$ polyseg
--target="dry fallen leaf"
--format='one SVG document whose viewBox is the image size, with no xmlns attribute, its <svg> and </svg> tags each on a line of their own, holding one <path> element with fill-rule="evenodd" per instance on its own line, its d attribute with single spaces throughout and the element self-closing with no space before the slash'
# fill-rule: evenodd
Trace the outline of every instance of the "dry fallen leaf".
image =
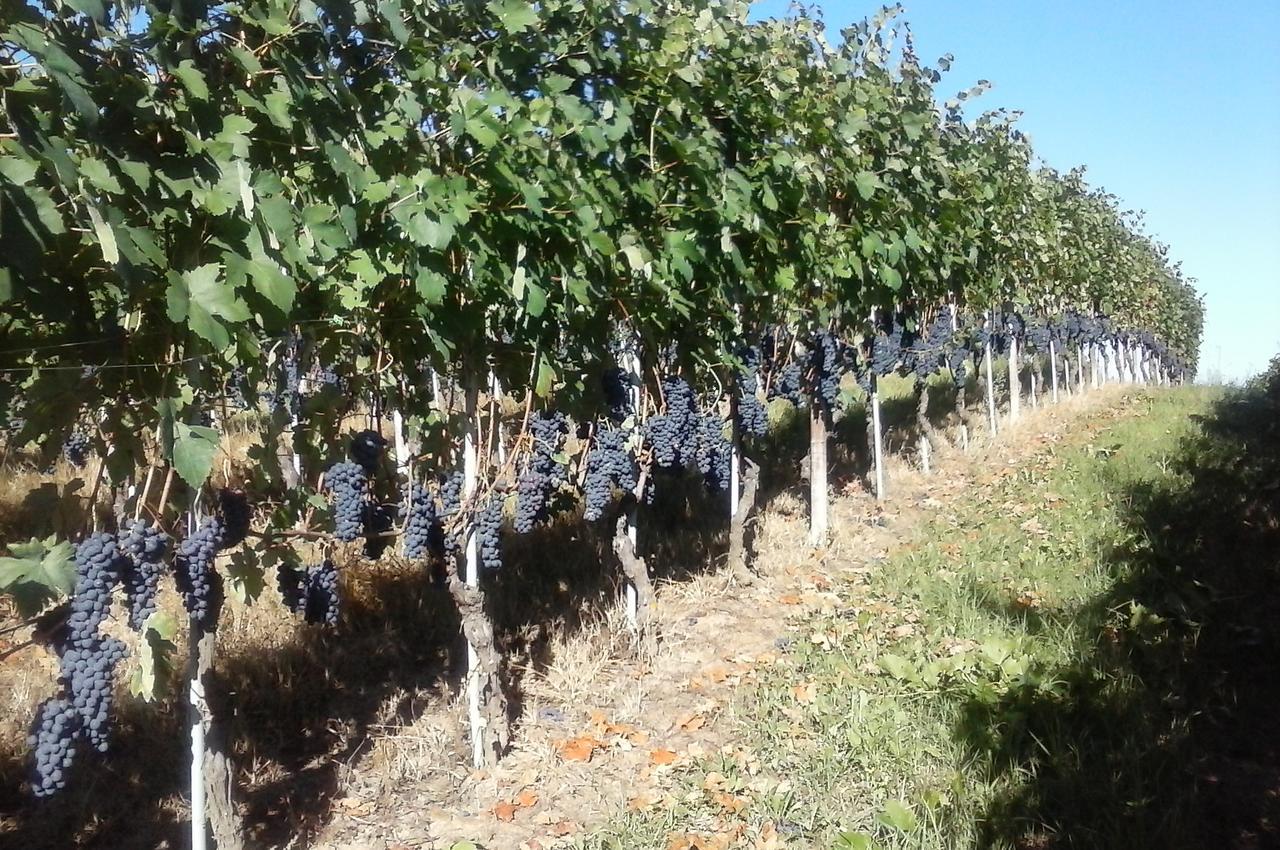
<svg viewBox="0 0 1280 850">
<path fill-rule="evenodd" d="M 556 743 L 556 748 L 562 759 L 569 761 L 579 761 L 586 762 L 590 760 L 594 752 L 601 744 L 600 740 L 586 736 L 581 736 Z"/>
<path fill-rule="evenodd" d="M 778 597 L 778 603 L 785 605 L 798 605 L 802 603 L 800 597 L 794 594 L 786 594 Z"/>
<path fill-rule="evenodd" d="M 537 803 L 539 798 L 538 794 L 531 789 L 525 789 L 517 796 L 513 802 L 517 805 L 524 808 L 529 808 L 533 806 Z"/>
<path fill-rule="evenodd" d="M 577 823 L 569 820 L 563 820 L 551 825 L 550 830 L 553 837 L 563 837 L 571 835 L 579 831 L 580 827 Z"/>
<path fill-rule="evenodd" d="M 677 722 L 679 728 L 686 731 L 695 731 L 701 728 L 705 725 L 706 720 L 705 716 L 696 712 L 691 712 L 680 717 Z"/>
<path fill-rule="evenodd" d="M 797 684 L 792 687 L 792 693 L 796 700 L 803 704 L 809 704 L 813 702 L 816 697 L 816 683 L 812 682 Z"/>
<path fill-rule="evenodd" d="M 650 754 L 650 760 L 656 765 L 669 765 L 674 763 L 678 758 L 676 753 L 668 749 L 653 749 Z"/>
<path fill-rule="evenodd" d="M 519 807 L 518 805 L 510 802 L 499 802 L 494 806 L 493 811 L 498 820 L 505 822 L 512 822 Z"/>
</svg>

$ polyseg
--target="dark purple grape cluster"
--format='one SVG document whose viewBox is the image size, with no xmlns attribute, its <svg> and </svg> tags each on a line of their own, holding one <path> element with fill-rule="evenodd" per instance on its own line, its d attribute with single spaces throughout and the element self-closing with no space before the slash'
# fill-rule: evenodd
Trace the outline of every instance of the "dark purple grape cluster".
<svg viewBox="0 0 1280 850">
<path fill-rule="evenodd" d="M 522 534 L 531 532 L 536 524 L 547 517 L 547 507 L 553 495 L 565 481 L 565 467 L 558 458 L 562 451 L 568 425 L 563 414 L 558 412 L 550 414 L 544 413 L 531 419 L 529 425 L 533 445 L 524 468 L 517 483 L 516 514 L 513 525 L 515 532 Z"/>
<path fill-rule="evenodd" d="M 617 367 L 610 367 L 603 372 L 601 379 L 602 390 L 610 418 L 616 422 L 621 422 L 634 413 L 634 407 L 632 401 L 632 391 L 635 385 L 633 377 L 624 370 Z"/>
<path fill-rule="evenodd" d="M 28 745 L 34 756 L 30 780 L 33 795 L 38 798 L 47 798 L 66 788 L 69 774 L 73 766 L 82 729 L 81 716 L 68 699 L 58 697 L 45 700 L 40 707 L 28 739 Z"/>
<path fill-rule="evenodd" d="M 786 399 L 797 407 L 801 407 L 804 401 L 803 390 L 803 369 L 799 363 L 789 362 L 779 369 L 769 385 L 768 399 L 772 400 L 776 398 Z"/>
<path fill-rule="evenodd" d="M 291 562 L 283 561 L 277 568 L 277 587 L 284 605 L 292 612 L 299 613 L 303 610 L 304 586 L 306 575 Z"/>
<path fill-rule="evenodd" d="M 1049 344 L 1053 336 L 1049 321 L 1043 316 L 1033 313 L 1026 313 L 1024 322 L 1025 332 L 1025 345 L 1027 351 L 1047 354 L 1049 350 Z"/>
<path fill-rule="evenodd" d="M 741 348 L 738 355 L 742 365 L 734 372 L 735 384 L 737 389 L 736 406 L 737 425 L 741 434 L 762 438 L 767 432 L 767 412 L 758 395 L 760 381 L 761 349 L 755 345 Z"/>
<path fill-rule="evenodd" d="M 458 513 L 461 508 L 462 493 L 464 482 L 464 475 L 462 471 L 454 471 L 440 481 L 439 488 L 439 493 L 441 508 L 439 515 L 441 524 Z M 451 552 L 456 552 L 460 549 L 461 543 L 458 533 L 454 532 L 444 536 L 442 543 L 445 550 Z"/>
<path fill-rule="evenodd" d="M 223 549 L 237 545 L 246 538 L 250 530 L 252 514 L 247 495 L 243 490 L 227 488 L 220 490 L 220 510 L 224 528 Z"/>
<path fill-rule="evenodd" d="M 184 606 L 193 620 L 204 628 L 211 628 L 216 623 L 222 600 L 222 587 L 221 578 L 215 568 L 216 555 L 222 546 L 224 531 L 222 520 L 215 515 L 206 519 L 193 534 L 187 537 L 180 543 L 174 562 L 176 584 L 183 597 Z"/>
<path fill-rule="evenodd" d="M 347 542 L 355 540 L 362 533 L 364 499 L 367 483 L 365 471 L 359 464 L 349 461 L 341 461 L 332 465 L 325 475 L 324 486 L 333 496 L 334 533 L 338 539 Z"/>
<path fill-rule="evenodd" d="M 645 423 L 646 437 L 652 449 L 654 460 L 659 468 L 670 470 L 686 467 L 693 457 L 685 454 L 687 448 L 696 444 L 696 436 L 699 417 L 695 395 L 688 383 L 678 376 L 667 376 L 662 379 L 663 396 L 665 400 L 664 412 L 651 418 Z"/>
<path fill-rule="evenodd" d="M 407 559 L 418 559 L 426 557 L 430 554 L 441 554 L 443 540 L 439 514 L 434 496 L 428 488 L 416 482 L 411 484 L 408 496 L 408 511 L 403 532 L 403 556 Z"/>
<path fill-rule="evenodd" d="M 692 456 L 695 467 L 703 476 L 706 486 L 713 491 L 726 491 L 730 487 L 731 479 L 732 446 L 725 436 L 722 419 L 714 414 L 709 414 L 699 418 L 696 431 L 696 437 L 692 451 L 685 453 Z"/>
<path fill-rule="evenodd" d="M 82 646 L 96 638 L 98 629 L 109 613 L 112 590 L 121 579 L 127 567 L 127 562 L 118 549 L 116 538 L 109 533 L 99 532 L 88 536 L 77 545 L 74 556 L 76 576 L 67 628 L 67 645 L 73 647 Z"/>
<path fill-rule="evenodd" d="M 823 413 L 829 416 L 835 412 L 842 380 L 845 372 L 849 371 L 851 356 L 849 351 L 834 334 L 821 330 L 810 339 L 808 363 L 810 380 L 809 393 Z"/>
<path fill-rule="evenodd" d="M 491 495 L 477 515 L 476 522 L 477 547 L 481 564 L 485 569 L 496 570 L 502 568 L 501 543 L 501 530 L 503 515 L 503 499 L 497 494 Z"/>
<path fill-rule="evenodd" d="M 638 479 L 638 469 L 635 459 L 627 447 L 627 433 L 620 429 L 606 429 L 602 424 L 597 427 L 592 446 L 586 458 L 586 474 L 584 482 L 585 505 L 583 517 L 589 521 L 596 521 L 602 518 L 606 510 L 613 500 L 614 486 L 629 492 L 635 489 Z"/>
<path fill-rule="evenodd" d="M 68 437 L 63 446 L 63 453 L 70 464 L 77 468 L 85 468 L 92 445 L 88 434 L 79 430 L 74 430 Z"/>
<path fill-rule="evenodd" d="M 99 752 L 105 752 L 109 747 L 110 713 L 114 695 L 114 670 L 125 654 L 125 646 L 121 641 L 110 637 L 96 637 L 79 646 L 68 647 L 60 659 L 60 682 L 74 709 L 80 716 L 82 734 L 87 738 L 90 745 Z"/>
<path fill-rule="evenodd" d="M 379 432 L 371 430 L 365 430 L 356 434 L 352 439 L 350 445 L 350 457 L 361 466 L 367 475 L 373 475 L 379 465 L 384 451 L 389 443 Z"/>
<path fill-rule="evenodd" d="M 164 570 L 164 561 L 172 541 L 167 534 L 157 526 L 148 524 L 140 519 L 129 524 L 126 534 L 120 539 L 120 547 L 127 557 L 128 563 L 124 575 L 126 593 L 130 608 L 128 622 L 130 627 L 136 631 L 140 631 L 148 617 L 155 611 L 159 580 Z"/>
<path fill-rule="evenodd" d="M 338 621 L 340 610 L 340 598 L 339 577 L 337 567 L 331 559 L 326 559 L 320 564 L 309 567 L 306 576 L 304 619 L 311 624 L 335 626 Z"/>
<path fill-rule="evenodd" d="M 365 535 L 364 556 L 372 560 L 378 560 L 389 546 L 392 538 L 379 535 L 389 532 L 394 528 L 396 518 L 398 513 L 395 505 L 369 503 L 364 506 L 364 529 Z"/>
<path fill-rule="evenodd" d="M 915 365 L 912 353 L 915 345 L 917 336 L 908 326 L 905 314 L 886 311 L 877 317 L 875 332 L 869 342 L 871 372 L 877 376 L 884 377 L 899 371 L 914 371 Z"/>
</svg>

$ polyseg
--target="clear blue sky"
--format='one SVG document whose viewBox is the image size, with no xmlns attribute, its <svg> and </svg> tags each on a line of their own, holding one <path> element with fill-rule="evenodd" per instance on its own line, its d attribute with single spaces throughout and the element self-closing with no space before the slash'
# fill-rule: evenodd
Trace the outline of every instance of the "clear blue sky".
<svg viewBox="0 0 1280 850">
<path fill-rule="evenodd" d="M 903 0 L 921 58 L 928 62 L 950 51 L 956 60 L 938 91 L 944 97 L 984 78 L 995 85 L 976 105 L 1023 110 L 1022 126 L 1047 164 L 1062 170 L 1081 164 L 1088 166 L 1090 181 L 1118 195 L 1129 208 L 1146 210 L 1148 230 L 1166 243 L 1205 296 L 1207 313 L 1200 376 L 1220 371 L 1225 380 L 1241 379 L 1262 369 L 1280 349 L 1280 0 L 1246 0 L 1230 4 L 1135 0 Z M 873 14 L 880 6 L 855 0 L 828 0 L 818 3 L 833 40 L 842 26 Z M 784 15 L 786 0 L 759 0 L 752 9 L 756 18 Z"/>
</svg>

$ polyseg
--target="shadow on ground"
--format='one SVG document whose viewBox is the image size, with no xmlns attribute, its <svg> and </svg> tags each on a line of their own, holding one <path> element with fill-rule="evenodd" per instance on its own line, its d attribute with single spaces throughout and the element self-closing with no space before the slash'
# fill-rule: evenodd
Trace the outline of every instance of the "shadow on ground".
<svg viewBox="0 0 1280 850">
<path fill-rule="evenodd" d="M 1167 465 L 1138 481 L 1116 479 L 1124 506 L 1124 532 L 1107 565 L 1118 579 L 1112 594 L 1071 615 L 1084 626 L 1082 662 L 1069 669 L 1041 670 L 1000 698 L 969 700 L 956 733 L 972 755 L 974 768 L 994 776 L 1018 773 L 1017 792 L 999 799 L 985 816 L 983 846 L 1025 848 L 1198 848 L 1245 850 L 1280 847 L 1280 362 L 1276 362 L 1268 375 L 1216 402 Z"/>
</svg>

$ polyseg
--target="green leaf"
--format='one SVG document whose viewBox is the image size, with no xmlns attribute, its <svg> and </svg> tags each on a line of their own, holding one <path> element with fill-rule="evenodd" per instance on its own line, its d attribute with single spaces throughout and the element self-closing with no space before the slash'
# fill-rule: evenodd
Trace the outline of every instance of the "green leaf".
<svg viewBox="0 0 1280 850">
<path fill-rule="evenodd" d="M 174 669 L 173 656 L 177 648 L 173 640 L 177 632 L 177 622 L 168 612 L 156 611 L 149 616 L 143 626 L 143 639 L 139 644 L 137 663 L 130 677 L 129 691 L 133 695 L 141 698 L 148 703 L 167 695 L 168 685 L 172 680 Z"/>
<path fill-rule="evenodd" d="M 201 100 L 209 100 L 209 91 L 204 76 L 195 66 L 193 61 L 189 59 L 184 59 L 173 69 L 173 73 L 192 97 Z"/>
<path fill-rule="evenodd" d="M 878 815 L 877 819 L 883 826 L 905 833 L 913 832 L 918 826 L 917 818 L 909 807 L 903 802 L 899 800 L 891 800 L 886 805 L 884 810 Z"/>
<path fill-rule="evenodd" d="M 209 263 L 183 273 L 181 277 L 186 286 L 190 302 L 199 306 L 212 316 L 217 316 L 231 322 L 245 322 L 251 317 L 245 304 L 236 295 L 233 289 L 222 276 L 222 266 L 217 263 Z"/>
<path fill-rule="evenodd" d="M 246 267 L 251 282 L 255 289 L 278 309 L 287 315 L 292 309 L 296 296 L 297 288 L 292 278 L 282 272 L 274 262 L 268 259 L 251 260 Z"/>
<path fill-rule="evenodd" d="M 0 176 L 18 185 L 24 185 L 34 177 L 38 170 L 36 164 L 28 160 L 4 155 L 0 160 Z"/>
<path fill-rule="evenodd" d="M 555 370 L 545 357 L 545 355 L 539 355 L 535 393 L 540 397 L 544 398 L 549 396 L 557 379 Z"/>
<path fill-rule="evenodd" d="M 545 310 L 547 303 L 547 296 L 545 290 L 537 284 L 530 282 L 527 285 L 527 291 L 528 299 L 526 305 L 526 309 L 529 315 L 534 318 L 540 317 Z"/>
<path fill-rule="evenodd" d="M 518 33 L 530 28 L 539 18 L 534 4 L 520 0 L 496 0 L 488 4 L 488 8 L 499 20 L 503 27 L 510 33 Z"/>
<path fill-rule="evenodd" d="M 879 177 L 875 173 L 868 171 L 861 171 L 854 178 L 855 186 L 859 194 L 864 201 L 869 199 L 874 195 L 875 191 L 883 185 Z"/>
<path fill-rule="evenodd" d="M 899 655 L 888 653 L 880 656 L 878 660 L 878 665 L 896 679 L 907 681 L 918 681 L 919 673 L 911 662 Z"/>
<path fill-rule="evenodd" d="M 430 305 L 441 304 L 447 291 L 447 281 L 443 275 L 428 268 L 420 268 L 415 279 L 415 288 L 423 302 Z"/>
<path fill-rule="evenodd" d="M 871 836 L 861 832 L 845 832 L 840 835 L 832 846 L 832 850 L 879 850 L 879 846 L 874 841 Z"/>
<path fill-rule="evenodd" d="M 887 265 L 882 265 L 879 270 L 879 275 L 884 284 L 892 290 L 896 292 L 900 290 L 903 282 L 900 273 L 892 267 Z"/>
<path fill-rule="evenodd" d="M 24 544 L 10 545 L 11 557 L 0 558 L 0 590 L 6 591 L 12 596 L 20 616 L 28 617 L 40 612 L 49 602 L 69 595 L 73 589 L 76 575 L 71 544 L 65 541 L 57 542 L 53 536 L 42 541 L 35 538 Z"/>
<path fill-rule="evenodd" d="M 123 188 L 117 179 L 108 169 L 104 161 L 91 157 L 86 157 L 81 160 L 79 168 L 81 174 L 94 186 L 103 191 L 115 194 L 123 194 Z"/>
<path fill-rule="evenodd" d="M 105 261 L 113 265 L 119 261 L 119 250 L 114 232 L 110 226 L 106 223 L 96 207 L 89 205 L 88 212 Z"/>
<path fill-rule="evenodd" d="M 209 427 L 188 425 L 180 422 L 174 422 L 173 466 L 181 478 L 193 487 L 199 487 L 207 478 L 212 468 L 213 460 L 219 448 L 220 437 L 217 431 Z"/>
</svg>

